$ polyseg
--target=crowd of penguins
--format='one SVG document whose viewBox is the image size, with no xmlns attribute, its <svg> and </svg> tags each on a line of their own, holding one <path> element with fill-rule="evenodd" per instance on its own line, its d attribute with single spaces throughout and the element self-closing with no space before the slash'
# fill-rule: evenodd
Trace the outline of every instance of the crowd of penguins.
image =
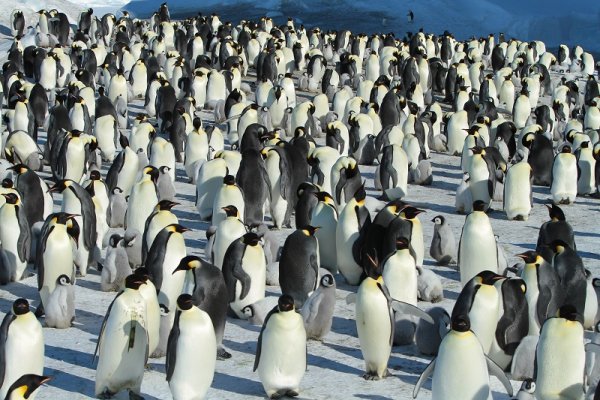
<svg viewBox="0 0 600 400">
<path fill-rule="evenodd" d="M 419 32 L 400 39 L 392 34 L 369 35 L 296 26 L 291 19 L 279 27 L 266 17 L 233 25 L 213 14 L 172 21 L 166 3 L 148 20 L 94 14 L 92 9 L 82 12 L 76 26 L 59 10 L 39 11 L 37 21 L 27 21 L 19 10 L 10 16 L 13 41 L 2 69 L 2 158 L 0 162 L 0 285 L 37 275 L 39 300 L 32 309 L 26 299 L 16 300 L 0 325 L 0 400 L 31 399 L 45 381 L 42 318 L 46 327 L 66 329 L 75 318 L 74 284 L 93 267 L 101 271 L 101 290 L 118 292 L 103 321 L 96 350 L 96 397 L 109 398 L 124 389 L 138 399 L 148 357 L 166 357 L 166 378 L 174 399 L 202 399 L 211 385 L 217 360 L 232 357 L 222 345 L 227 316 L 261 324 L 254 367 L 268 397 L 298 396 L 307 365 L 306 339 L 322 340 L 331 328 L 336 296 L 335 273 L 357 288 L 346 300 L 356 305 L 356 326 L 367 379 L 385 379 L 393 344 L 416 343 L 421 353 L 436 357 L 421 375 L 413 395 L 430 376 L 433 399 L 490 399 L 490 375 L 496 375 L 513 397 L 510 379 L 523 381 L 518 399 L 599 399 L 600 366 L 594 363 L 600 339 L 584 340 L 584 329 L 595 331 L 600 315 L 596 283 L 578 255 L 573 229 L 560 206 L 573 203 L 578 195 L 595 195 L 600 182 L 600 95 L 592 54 L 562 45 L 554 56 L 541 41 L 523 42 L 493 35 L 458 42 L 448 31 L 439 36 Z M 438 306 L 424 312 L 416 301 L 441 301 L 443 293 L 440 277 L 423 267 L 425 247 L 419 209 L 403 201 L 410 184 L 429 185 L 433 181 L 430 151 L 460 156 L 463 179 L 456 192 L 456 212 L 467 214 L 458 244 L 444 216 L 437 216 L 429 255 L 440 264 L 459 269 L 462 290 L 450 315 Z M 535 249 L 519 255 L 524 264 L 509 268 L 487 215 L 494 201 L 510 220 L 527 220 L 532 206 L 532 185 L 549 186 L 548 221 L 541 226 Z M 204 258 L 186 254 L 185 232 L 171 208 L 178 206 L 174 183 L 178 164 L 196 187 L 197 218 L 210 222 Z M 374 184 L 382 206 L 371 216 L 360 166 L 376 165 Z M 266 284 L 281 286 L 280 298 L 265 299 Z M 296 227 L 280 247 L 276 230 L 292 226 Z M 59 212 L 55 212 L 54 193 L 63 193 Z M 199 116 L 210 112 L 214 124 Z M 399 333 L 396 321 L 408 321 Z"/>
</svg>

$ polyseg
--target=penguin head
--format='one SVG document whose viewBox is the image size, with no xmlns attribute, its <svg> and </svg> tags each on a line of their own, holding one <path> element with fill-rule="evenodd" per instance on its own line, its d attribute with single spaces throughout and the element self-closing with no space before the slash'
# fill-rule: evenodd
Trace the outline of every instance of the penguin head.
<svg viewBox="0 0 600 400">
<path fill-rule="evenodd" d="M 193 304 L 193 299 L 191 295 L 189 294 L 181 294 L 177 299 L 177 306 L 180 310 L 185 311 L 189 310 L 192 308 Z"/>
<path fill-rule="evenodd" d="M 472 205 L 473 211 L 482 212 L 486 211 L 485 210 L 486 203 L 484 201 L 480 200 L 476 200 Z"/>
<path fill-rule="evenodd" d="M 443 225 L 445 222 L 445 217 L 441 215 L 437 215 L 430 221 L 432 222 L 436 223 L 434 224 Z"/>
<path fill-rule="evenodd" d="M 233 205 L 228 205 L 222 208 L 223 211 L 225 211 L 227 217 L 234 217 L 239 218 L 239 212 L 237 208 Z"/>
<path fill-rule="evenodd" d="M 7 394 L 6 399 L 13 398 L 12 393 L 17 394 L 16 398 L 29 399 L 33 393 L 42 385 L 50 380 L 51 378 L 47 376 L 43 376 L 32 374 L 25 374 L 16 380 L 9 388 Z"/>
<path fill-rule="evenodd" d="M 184 233 L 191 230 L 191 229 L 179 224 L 171 224 L 166 227 L 163 229 L 167 229 L 170 232 L 183 234 Z"/>
<path fill-rule="evenodd" d="M 149 165 L 143 168 L 143 174 L 148 175 L 149 175 L 151 179 L 155 184 L 160 176 L 160 172 L 156 167 Z"/>
<path fill-rule="evenodd" d="M 30 311 L 30 308 L 29 304 L 27 300 L 23 298 L 19 298 L 13 302 L 12 310 L 14 315 L 18 316 L 26 314 Z"/>
<path fill-rule="evenodd" d="M 541 262 L 541 256 L 535 251 L 529 251 L 519 254 L 517 254 L 516 257 L 522 258 L 526 265 L 527 264 L 534 264 L 537 266 L 539 266 Z"/>
<path fill-rule="evenodd" d="M 56 282 L 58 286 L 59 285 L 65 286 L 71 284 L 71 280 L 67 275 L 63 274 L 58 277 Z"/>
<path fill-rule="evenodd" d="M 403 209 L 408 206 L 405 202 L 399 199 L 397 199 L 391 201 L 387 203 L 384 209 L 394 215 L 398 216 Z"/>
<path fill-rule="evenodd" d="M 563 211 L 558 205 L 552 204 L 551 205 L 547 204 L 546 205 L 546 206 L 548 210 L 549 216 L 552 221 L 565 221 L 566 219 L 565 215 Z"/>
<path fill-rule="evenodd" d="M 260 240 L 260 238 L 258 234 L 254 232 L 249 232 L 242 236 L 242 240 L 245 245 L 255 247 L 253 246 L 257 246 Z"/>
<path fill-rule="evenodd" d="M 75 182 L 69 179 L 65 179 L 60 181 L 59 181 L 54 185 L 48 189 L 48 192 L 54 193 L 55 192 L 61 193 L 66 189 L 72 185 Z"/>
<path fill-rule="evenodd" d="M 466 131 L 468 134 L 469 135 L 478 135 L 479 133 L 480 126 L 478 125 L 474 125 L 470 127 L 462 130 Z M 474 151 L 473 148 L 470 150 Z"/>
<path fill-rule="evenodd" d="M 109 239 L 109 243 L 110 247 L 115 248 L 117 247 L 120 242 L 124 239 L 121 235 L 117 234 L 112 234 Z"/>
<path fill-rule="evenodd" d="M 2 180 L 1 184 L 3 188 L 14 188 L 14 183 L 11 178 L 6 178 Z"/>
<path fill-rule="evenodd" d="M 423 213 L 427 211 L 411 206 L 406 206 L 401 210 L 400 215 L 402 218 L 409 219 L 413 219 L 417 217 L 420 213 Z"/>
<path fill-rule="evenodd" d="M 19 198 L 17 194 L 13 193 L 3 193 L 2 196 L 6 199 L 6 203 L 16 205 L 19 203 Z"/>
<path fill-rule="evenodd" d="M 230 186 L 235 185 L 235 177 L 232 175 L 226 175 L 223 179 L 224 186 L 225 185 Z"/>
<path fill-rule="evenodd" d="M 279 312 L 284 312 L 293 311 L 294 309 L 294 299 L 289 295 L 285 294 L 281 296 L 280 296 L 278 300 L 278 308 Z"/>
<path fill-rule="evenodd" d="M 395 245 L 397 250 L 405 250 L 409 248 L 409 241 L 407 238 L 403 237 L 400 237 L 396 239 L 396 241 Z"/>
<path fill-rule="evenodd" d="M 161 211 L 170 210 L 175 206 L 180 204 L 180 203 L 169 200 L 161 200 L 157 205 L 156 209 Z"/>
<path fill-rule="evenodd" d="M 469 315 L 465 315 L 460 314 L 456 315 L 453 315 L 451 319 L 451 328 L 453 331 L 460 332 L 466 332 L 470 330 L 470 320 L 468 316 Z"/>
<path fill-rule="evenodd" d="M 356 191 L 353 196 L 353 197 L 358 204 L 360 206 L 364 205 L 366 197 L 366 194 L 364 182 L 363 182 L 359 188 Z"/>
<path fill-rule="evenodd" d="M 335 286 L 335 280 L 332 274 L 327 273 L 322 276 L 320 280 L 320 285 L 327 288 Z"/>
<path fill-rule="evenodd" d="M 505 278 L 504 276 L 500 275 L 489 270 L 485 270 L 480 272 L 480 273 L 476 275 L 475 280 L 480 284 L 493 286 L 496 282 Z"/>
<path fill-rule="evenodd" d="M 484 156 L 486 153 L 484 148 L 480 146 L 475 146 L 470 149 L 474 154 L 475 154 L 479 155 Z"/>
<path fill-rule="evenodd" d="M 249 319 L 253 317 L 255 313 L 254 306 L 252 305 L 247 305 L 241 310 L 242 314 L 247 318 L 245 319 Z"/>
<path fill-rule="evenodd" d="M 535 393 L 536 385 L 534 380 L 530 379 L 527 379 L 523 381 L 520 391 L 528 393 L 532 395 Z"/>
<path fill-rule="evenodd" d="M 558 312 L 558 316 L 559 318 L 563 318 L 569 321 L 577 321 L 582 324 L 583 324 L 583 316 L 579 313 L 578 313 L 576 308 L 572 305 L 570 304 L 566 304 L 559 308 Z"/>
<path fill-rule="evenodd" d="M 565 153 L 568 154 L 572 153 L 571 148 L 571 146 L 566 144 L 562 147 L 561 152 L 561 153 Z"/>
<path fill-rule="evenodd" d="M 125 288 L 134 290 L 138 290 L 141 285 L 145 283 L 140 277 L 135 274 L 131 274 L 125 278 Z"/>
<path fill-rule="evenodd" d="M 321 227 L 317 226 L 306 225 L 301 229 L 304 235 L 309 236 L 314 236 L 314 235 L 319 228 Z"/>
<path fill-rule="evenodd" d="M 553 253 L 559 254 L 563 252 L 570 247 L 567 243 L 562 240 L 558 239 L 551 241 L 550 248 L 555 252 Z"/>
<path fill-rule="evenodd" d="M 202 263 L 200 258 L 196 256 L 185 256 L 187 257 L 183 257 L 177 267 L 173 272 L 173 274 L 174 274 L 179 271 L 186 271 L 193 270 L 193 269 L 201 267 Z"/>
<path fill-rule="evenodd" d="M 335 206 L 335 203 L 331 195 L 327 192 L 323 191 L 318 191 L 320 192 L 315 192 L 314 194 L 317 198 L 319 202 L 322 202 L 327 204 L 331 206 Z"/>
<path fill-rule="evenodd" d="M 7 169 L 13 171 L 18 175 L 20 175 L 28 171 L 29 169 L 30 168 L 25 165 L 20 163 L 15 165 L 14 165 Z"/>
<path fill-rule="evenodd" d="M 134 274 L 138 276 L 138 278 L 146 283 L 149 280 L 150 276 L 149 272 L 146 267 L 138 267 L 134 272 Z"/>
</svg>

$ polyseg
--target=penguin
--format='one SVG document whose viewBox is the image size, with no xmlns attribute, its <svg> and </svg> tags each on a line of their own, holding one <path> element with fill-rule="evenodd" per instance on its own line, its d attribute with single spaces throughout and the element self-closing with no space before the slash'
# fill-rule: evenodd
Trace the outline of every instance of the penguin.
<svg viewBox="0 0 600 400">
<path fill-rule="evenodd" d="M 562 209 L 556 204 L 546 205 L 550 219 L 550 220 L 543 223 L 539 230 L 538 238 L 536 246 L 536 251 L 543 255 L 544 253 L 544 249 L 548 248 L 555 240 L 562 240 L 573 250 L 577 250 L 573 229 L 570 223 L 566 221 L 566 217 Z"/>
<path fill-rule="evenodd" d="M 555 156 L 552 168 L 551 192 L 552 200 L 555 204 L 571 204 L 574 202 L 577 195 L 577 178 L 579 174 L 576 157 L 571 152 L 571 147 L 568 145 L 563 145 L 561 152 Z"/>
<path fill-rule="evenodd" d="M 434 224 L 434 231 L 430 248 L 430 256 L 436 261 L 438 265 L 442 265 L 455 264 L 457 260 L 457 250 L 455 237 L 451 227 L 446 219 L 443 215 L 438 215 L 431 220 Z"/>
<path fill-rule="evenodd" d="M 461 283 L 464 288 L 468 281 L 482 271 L 486 269 L 498 274 L 498 259 L 497 244 L 489 218 L 484 211 L 486 204 L 480 200 L 473 203 L 473 212 L 466 217 L 462 230 L 459 243 L 458 260 L 458 265 L 460 269 Z"/>
<path fill-rule="evenodd" d="M 109 292 L 118 292 L 124 288 L 125 278 L 131 274 L 132 270 L 130 266 L 127 253 L 124 246 L 125 246 L 124 237 L 117 234 L 110 235 L 108 246 L 101 273 L 100 287 L 102 291 Z"/>
<path fill-rule="evenodd" d="M 217 358 L 221 360 L 231 358 L 231 354 L 224 349 L 223 344 L 223 336 L 226 321 L 229 296 L 223 274 L 218 268 L 196 256 L 186 256 L 181 259 L 173 274 L 182 271 L 187 271 L 185 287 L 185 291 L 192 295 L 194 305 L 207 313 L 210 317 L 214 325 L 215 335 L 217 339 Z"/>
<path fill-rule="evenodd" d="M 253 371 L 257 371 L 266 393 L 269 398 L 278 398 L 283 396 L 296 397 L 300 392 L 300 382 L 305 373 L 307 365 L 307 358 L 306 333 L 301 315 L 297 313 L 294 306 L 295 302 L 291 296 L 283 294 L 279 299 L 277 306 L 270 311 L 265 320 L 258 339 Z"/>
<path fill-rule="evenodd" d="M 166 376 L 173 399 L 196 398 L 204 398 L 213 380 L 216 365 L 217 343 L 214 330 L 210 316 L 204 311 L 193 305 L 193 297 L 188 294 L 181 294 L 177 300 L 177 309 L 173 326 L 169 335 L 165 365 L 166 369 Z M 197 364 L 200 359 L 202 364 Z"/>
<path fill-rule="evenodd" d="M 246 227 L 240 219 L 240 214 L 236 207 L 232 205 L 229 205 L 222 208 L 226 213 L 226 218 L 219 223 L 216 227 L 216 232 L 211 238 L 212 246 L 209 251 L 208 247 L 205 250 L 207 257 L 217 268 L 222 269 L 223 261 L 227 250 L 230 244 L 247 233 Z"/>
<path fill-rule="evenodd" d="M 331 171 L 331 184 L 333 191 L 334 198 L 339 209 L 343 209 L 343 206 L 348 202 L 361 185 L 362 180 L 360 170 L 357 162 L 353 158 L 342 156 L 335 163 Z"/>
<path fill-rule="evenodd" d="M 424 320 L 420 320 L 415 333 L 415 341 L 420 353 L 426 355 L 437 356 L 441 342 L 448 331 L 450 327 L 450 317 L 445 309 L 438 307 L 433 307 L 426 312 L 434 319 L 434 323 L 432 324 Z"/>
<path fill-rule="evenodd" d="M 56 282 L 56 286 L 50 295 L 47 302 L 44 306 L 45 318 L 45 323 L 47 327 L 62 329 L 70 328 L 75 317 L 74 292 L 74 284 L 68 276 L 63 274 L 58 277 Z"/>
<path fill-rule="evenodd" d="M 559 309 L 558 316 L 549 319 L 543 324 L 536 352 L 535 366 L 536 364 L 535 391 L 536 398 L 551 398 L 556 397 L 557 393 L 567 398 L 583 398 L 585 387 L 585 361 L 584 330 L 582 324 L 582 316 L 573 306 L 565 305 Z"/>
<path fill-rule="evenodd" d="M 6 400 L 20 400 L 33 399 L 36 394 L 37 394 L 36 390 L 42 385 L 48 382 L 51 378 L 46 376 L 42 376 L 34 374 L 25 374 L 16 380 L 9 388 L 7 392 Z"/>
<path fill-rule="evenodd" d="M 264 214 L 264 205 L 266 200 L 270 195 L 270 186 L 269 177 L 259 151 L 251 149 L 247 149 L 242 154 L 242 160 L 236 178 L 236 182 L 242 190 L 244 196 L 245 206 L 244 222 L 251 227 L 255 227 L 259 225 L 263 222 Z"/>
<path fill-rule="evenodd" d="M 410 253 L 408 240 L 404 237 L 396 238 L 396 251 L 386 256 L 382 264 L 382 276 L 390 295 L 393 299 L 411 304 L 417 306 L 417 271 L 414 257 Z"/>
<path fill-rule="evenodd" d="M 595 172 L 596 161 L 593 155 L 593 150 L 590 143 L 588 141 L 581 143 L 581 147 L 576 151 L 578 170 L 579 171 L 578 178 L 578 187 L 577 191 L 579 195 L 591 195 L 597 192 Z"/>
<path fill-rule="evenodd" d="M 585 269 L 581 257 L 563 241 L 559 240 L 555 240 L 550 247 L 554 255 L 551 261 L 553 266 L 557 273 L 564 295 L 562 304 L 569 305 L 575 308 L 576 311 L 583 320 L 585 308 L 587 284 Z"/>
<path fill-rule="evenodd" d="M 156 183 L 156 187 L 159 201 L 162 200 L 174 200 L 175 198 L 176 192 L 173 179 L 171 175 L 173 169 L 170 167 L 164 165 L 159 168 L 159 176 Z"/>
<path fill-rule="evenodd" d="M 140 168 L 145 166 L 140 166 L 138 155 L 136 153 L 127 143 L 123 144 L 127 144 L 119 154 L 114 159 L 107 173 L 105 182 L 111 194 L 117 186 L 125 196 L 129 196 L 134 185 L 135 185 L 138 172 Z M 122 140 L 125 137 L 121 137 Z"/>
<path fill-rule="evenodd" d="M 529 163 L 523 160 L 509 167 L 507 172 L 504 185 L 503 204 L 503 208 L 509 220 L 527 221 L 533 204 L 532 179 L 533 181 L 532 169 Z"/>
<path fill-rule="evenodd" d="M 153 166 L 147 166 L 143 168 L 141 177 L 133 187 L 129 198 L 125 224 L 125 229 L 134 229 L 139 232 L 143 232 L 145 223 L 147 218 L 151 214 L 159 200 L 157 192 L 156 183 L 160 174 L 159 170 Z"/>
<path fill-rule="evenodd" d="M 229 309 L 239 318 L 244 318 L 243 309 L 248 305 L 254 304 L 265 297 L 266 267 L 266 258 L 262 247 L 259 242 L 260 240 L 259 236 L 253 232 L 249 232 L 240 238 L 234 241 L 228 248 L 225 254 L 222 267 L 223 276 L 228 289 L 229 297 Z"/>
<path fill-rule="evenodd" d="M 147 317 L 146 304 L 139 291 L 139 287 L 143 284 L 143 280 L 133 273 L 125 279 L 125 289 L 118 294 L 110 305 L 102 323 L 94 356 L 98 355 L 98 361 L 96 369 L 95 392 L 96 397 L 111 397 L 123 390 L 128 390 L 131 398 L 141 398 L 141 386 L 145 367 L 148 357 L 148 336 L 146 319 Z"/>
<path fill-rule="evenodd" d="M 337 273 L 337 255 L 335 238 L 338 218 L 338 213 L 333 199 L 329 193 L 321 191 L 314 194 L 317 198 L 318 202 L 313 210 L 310 222 L 310 226 L 319 226 L 320 228 L 316 231 L 315 236 L 319 244 L 319 258 L 321 267 L 325 268 L 333 273 Z"/>
<path fill-rule="evenodd" d="M 546 320 L 556 315 L 560 306 L 563 301 L 563 291 L 558 274 L 551 264 L 547 263 L 536 251 L 528 251 L 517 255 L 525 262 L 521 273 L 521 277 L 527 286 L 527 290 L 525 294 L 528 306 L 529 326 L 529 335 L 539 335 L 541 327 Z"/>
<path fill-rule="evenodd" d="M 223 179 L 223 184 L 216 193 L 213 204 L 212 219 L 212 225 L 216 226 L 227 217 L 227 216 L 223 208 L 229 205 L 235 206 L 242 216 L 244 214 L 245 206 L 243 193 L 240 187 L 236 184 L 234 175 L 226 175 Z"/>
<path fill-rule="evenodd" d="M 17 175 L 15 187 L 21 195 L 25 211 L 30 228 L 36 223 L 45 220 L 52 211 L 53 207 L 52 195 L 48 190 L 49 188 L 45 181 L 40 178 L 38 174 L 24 164 L 18 164 L 8 168 Z M 39 207 L 41 203 L 44 207 Z"/>
<path fill-rule="evenodd" d="M 160 320 L 161 316 L 160 307 L 158 300 L 156 288 L 150 279 L 150 275 L 145 267 L 138 267 L 133 273 L 143 282 L 138 290 L 146 303 L 146 323 L 148 334 L 148 356 L 153 357 L 155 351 L 158 346 L 160 338 Z"/>
<path fill-rule="evenodd" d="M 316 195 L 319 191 L 319 187 L 309 182 L 303 182 L 298 187 L 296 192 L 298 200 L 295 206 L 295 223 L 296 227 L 302 227 L 310 224 L 314 210 L 318 203 Z"/>
<path fill-rule="evenodd" d="M 179 222 L 177 216 L 172 212 L 172 208 L 179 204 L 179 203 L 169 200 L 160 200 L 154 210 L 146 220 L 145 226 L 142 238 L 142 264 L 146 260 L 149 249 L 151 248 L 155 238 L 161 230 L 171 224 L 178 224 Z"/>
<path fill-rule="evenodd" d="M 393 219 L 387 227 L 383 239 L 383 244 L 381 248 L 381 257 L 386 257 L 390 254 L 394 253 L 397 248 L 397 239 L 404 237 L 408 242 L 410 253 L 415 260 L 416 266 L 422 266 L 424 257 L 424 248 L 422 224 L 418 218 L 419 214 L 426 211 L 406 204 L 399 212 L 397 217 Z"/>
<path fill-rule="evenodd" d="M 13 193 L 5 193 L 1 195 L 6 199 L 5 203 L 0 209 L 0 255 L 2 263 L 0 266 L 0 284 L 5 284 L 23 279 L 30 255 L 31 245 L 31 233 L 24 208 L 18 196 Z"/>
<path fill-rule="evenodd" d="M 471 149 L 473 156 L 466 172 L 469 174 L 469 190 L 471 193 L 471 197 L 474 202 L 478 201 L 482 201 L 485 205 L 484 211 L 487 211 L 490 206 L 493 199 L 494 189 L 496 181 L 495 176 L 495 166 L 490 156 L 488 156 L 486 150 L 478 146 L 476 146 Z"/>
<path fill-rule="evenodd" d="M 522 145 L 529 150 L 527 161 L 532 166 L 533 180 L 533 185 L 550 186 L 552 179 L 552 168 L 554 155 L 552 141 L 545 136 L 535 133 L 528 133 L 522 137 Z"/>
<path fill-rule="evenodd" d="M 359 285 L 363 271 L 360 253 L 363 238 L 371 223 L 371 218 L 368 210 L 365 205 L 366 193 L 363 184 L 354 194 L 354 195 L 344 207 L 340 213 L 336 230 L 336 247 L 338 267 L 340 272 L 349 284 L 354 285 Z"/>
<path fill-rule="evenodd" d="M 218 188 L 222 185 L 224 177 L 229 174 L 228 168 L 225 160 L 221 158 L 216 158 L 202 164 L 198 172 L 196 183 L 196 201 L 195 203 L 201 220 L 207 220 L 211 217 L 213 208 L 215 194 L 217 193 Z"/>
<path fill-rule="evenodd" d="M 436 400 L 447 399 L 467 399 L 486 400 L 491 397 L 491 392 L 489 378 L 490 373 L 500 380 L 510 397 L 513 395 L 513 388 L 508 378 L 498 365 L 486 357 L 479 341 L 476 336 L 470 329 L 470 321 L 468 315 L 453 315 L 451 319 L 451 329 L 443 338 L 438 351 L 438 356 L 428 365 L 419 378 L 413 391 L 413 397 L 416 398 L 422 385 L 429 376 L 433 374 L 432 379 L 432 399 Z"/>
<path fill-rule="evenodd" d="M 276 229 L 280 229 L 285 226 L 289 228 L 292 210 L 294 205 L 292 181 L 292 174 L 289 157 L 282 148 L 277 146 L 272 147 L 265 147 L 261 152 L 264 159 L 264 163 L 269 182 L 270 193 L 271 195 L 269 205 L 271 218 Z"/>
<path fill-rule="evenodd" d="M 321 340 L 328 334 L 331 328 L 335 305 L 336 293 L 336 285 L 335 280 L 332 274 L 325 270 L 321 270 L 319 287 L 311 294 L 304 304 L 300 312 L 303 319 L 307 337 L 308 339 Z"/>
<path fill-rule="evenodd" d="M 375 187 L 383 191 L 382 199 L 387 200 L 403 199 L 408 193 L 408 180 L 409 162 L 405 151 L 398 144 L 391 144 L 383 148 L 380 163 L 376 170 Z"/>
<path fill-rule="evenodd" d="M 301 308 L 304 303 L 308 298 L 311 292 L 315 291 L 319 284 L 319 270 L 320 266 L 318 249 L 319 245 L 314 233 L 320 228 L 308 225 L 304 227 L 299 228 L 287 237 L 284 243 L 279 262 L 279 282 L 283 294 L 287 294 L 294 298 L 295 305 Z"/>
<path fill-rule="evenodd" d="M 24 374 L 42 374 L 44 364 L 44 343 L 42 326 L 30 310 L 28 301 L 22 297 L 12 303 L 11 312 L 7 312 L 0 326 L 0 395 L 8 399 L 9 387 Z"/>
</svg>

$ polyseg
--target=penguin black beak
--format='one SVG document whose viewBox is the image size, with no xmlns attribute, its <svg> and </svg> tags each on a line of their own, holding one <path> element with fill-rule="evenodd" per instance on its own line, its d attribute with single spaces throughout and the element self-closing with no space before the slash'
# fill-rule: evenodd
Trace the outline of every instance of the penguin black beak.
<svg viewBox="0 0 600 400">
<path fill-rule="evenodd" d="M 58 185 L 54 185 L 50 187 L 47 191 L 49 193 L 55 193 L 60 192 L 60 187 L 59 189 Z"/>
</svg>

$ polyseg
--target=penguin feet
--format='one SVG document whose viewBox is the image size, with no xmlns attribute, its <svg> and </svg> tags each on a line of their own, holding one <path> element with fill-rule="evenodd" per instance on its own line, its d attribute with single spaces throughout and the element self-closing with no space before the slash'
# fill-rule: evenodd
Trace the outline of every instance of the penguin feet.
<svg viewBox="0 0 600 400">
<path fill-rule="evenodd" d="M 280 389 L 270 395 L 270 399 L 279 399 L 285 397 L 296 397 L 300 394 L 297 390 L 285 389 Z"/>
<path fill-rule="evenodd" d="M 386 378 L 387 377 L 390 375 L 388 370 L 386 368 L 381 376 L 379 376 L 376 371 L 370 372 L 368 372 L 363 375 L 363 378 L 366 380 L 375 381 Z"/>
<path fill-rule="evenodd" d="M 114 397 L 115 393 L 110 392 L 107 387 L 102 393 L 101 393 L 96 396 L 100 399 L 110 399 Z"/>
<path fill-rule="evenodd" d="M 132 400 L 144 400 L 144 397 L 138 394 L 133 392 L 134 391 L 129 391 L 129 399 Z"/>
<path fill-rule="evenodd" d="M 231 353 L 227 352 L 223 347 L 219 347 L 217 350 L 217 359 L 220 360 L 224 360 L 228 359 L 232 357 Z"/>
</svg>

